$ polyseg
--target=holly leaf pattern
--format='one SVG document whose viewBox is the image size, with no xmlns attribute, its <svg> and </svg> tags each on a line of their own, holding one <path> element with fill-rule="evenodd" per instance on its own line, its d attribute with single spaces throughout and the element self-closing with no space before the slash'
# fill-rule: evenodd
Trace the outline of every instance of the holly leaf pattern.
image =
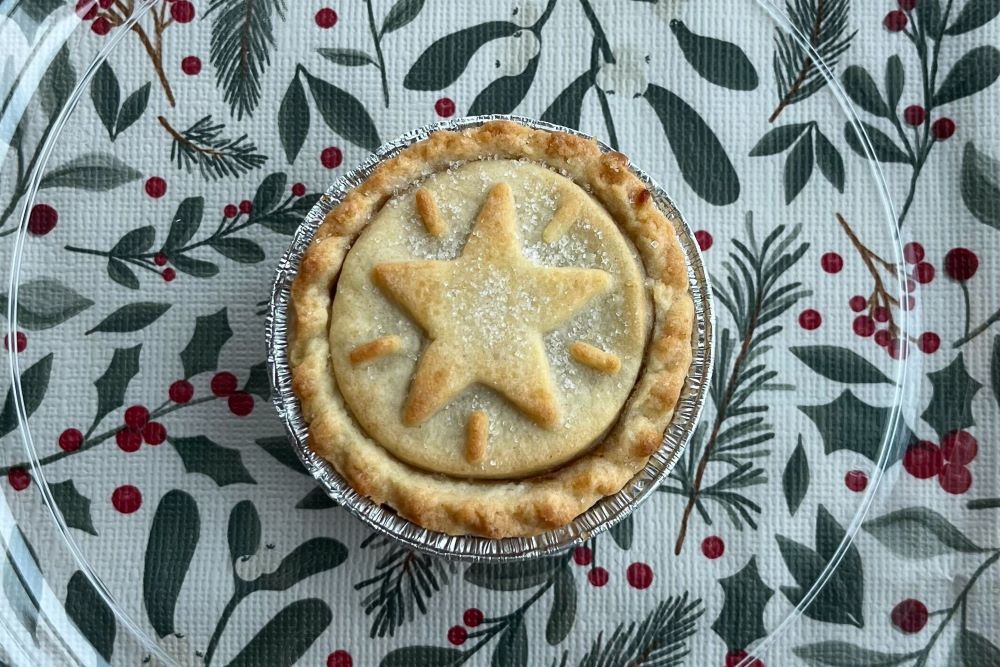
<svg viewBox="0 0 1000 667">
<path fill-rule="evenodd" d="M 214 370 L 218 367 L 218 360 L 221 349 L 231 337 L 233 332 L 230 327 L 226 307 L 213 314 L 196 318 L 195 329 L 189 342 L 180 354 L 186 379 L 205 371 Z"/>
<path fill-rule="evenodd" d="M 720 579 L 718 584 L 723 588 L 724 598 L 721 610 L 711 628 L 726 644 L 730 652 L 742 650 L 767 635 L 764 622 L 764 611 L 774 592 L 760 577 L 755 557 L 751 557 L 744 567 L 733 575 Z"/>
<path fill-rule="evenodd" d="M 172 445 L 180 456 L 187 472 L 205 474 L 220 486 L 242 483 L 257 484 L 244 465 L 239 451 L 219 445 L 205 436 L 194 436 L 181 438 L 168 438 L 168 442 Z"/>
<path fill-rule="evenodd" d="M 93 525 L 90 508 L 90 500 L 81 494 L 77 489 L 74 482 L 70 479 L 59 483 L 50 484 L 49 488 L 53 498 L 64 520 L 68 526 L 96 536 L 98 534 Z"/>
<path fill-rule="evenodd" d="M 963 429 L 974 424 L 971 406 L 976 394 L 983 386 L 968 374 L 965 366 L 963 353 L 959 353 L 946 368 L 927 374 L 933 388 L 930 402 L 920 417 L 931 426 L 940 438 L 951 431 Z"/>
<path fill-rule="evenodd" d="M 829 404 L 810 406 L 798 406 L 800 410 L 814 422 L 823 440 L 825 453 L 829 454 L 844 449 L 856 452 L 874 462 L 878 460 L 883 443 L 908 443 L 914 438 L 906 426 L 901 424 L 892 438 L 887 438 L 886 430 L 889 425 L 891 409 L 871 406 L 857 398 L 850 390 L 846 390 Z"/>
<path fill-rule="evenodd" d="M 302 462 L 289 443 L 287 437 L 282 436 L 257 439 L 256 444 L 281 464 L 294 471 L 305 475 L 309 474 L 303 465 Z"/>
<path fill-rule="evenodd" d="M 97 392 L 97 408 L 93 424 L 99 424 L 104 417 L 124 404 L 126 390 L 132 380 L 139 371 L 139 362 L 142 344 L 129 348 L 119 348 L 114 351 L 111 361 L 102 376 L 94 382 Z"/>
<path fill-rule="evenodd" d="M 20 376 L 24 413 L 29 417 L 39 408 L 48 388 L 54 353 L 50 353 L 26 369 Z M 12 388 L 8 388 L 2 410 L 0 410 L 0 438 L 18 428 L 18 420 Z"/>
</svg>

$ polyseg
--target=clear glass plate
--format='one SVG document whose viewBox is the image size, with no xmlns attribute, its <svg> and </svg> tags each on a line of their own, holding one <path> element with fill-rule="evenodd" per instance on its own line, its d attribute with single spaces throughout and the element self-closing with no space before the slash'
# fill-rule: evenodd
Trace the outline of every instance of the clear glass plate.
<svg viewBox="0 0 1000 667">
<path fill-rule="evenodd" d="M 587 656 L 608 658 L 615 637 L 707 665 L 727 654 L 782 662 L 782 636 L 801 614 L 858 622 L 857 554 L 850 542 L 908 431 L 900 425 L 909 374 L 917 372 L 920 296 L 907 285 L 895 216 L 876 163 L 848 153 L 872 151 L 848 100 L 825 66 L 838 41 L 805 53 L 782 6 L 731 1 L 724 9 L 672 2 L 478 4 L 458 12 L 435 2 L 353 2 L 334 9 L 296 3 L 213 3 L 117 1 L 104 8 L 47 1 L 14 3 L 0 26 L 0 138 L 7 147 L 0 170 L 0 251 L 11 267 L 6 296 L 12 387 L 0 418 L 5 486 L 0 516 L 5 547 L 1 643 L 11 662 L 225 664 L 411 664 L 577 664 Z M 710 401 L 692 443 L 658 494 L 610 533 L 556 558 L 517 565 L 455 564 L 410 552 L 377 536 L 331 503 L 295 459 L 267 397 L 263 315 L 275 266 L 297 224 L 330 182 L 383 141 L 444 116 L 510 111 L 578 128 L 620 148 L 667 190 L 698 235 L 716 290 L 717 357 Z M 796 120 L 796 104 L 806 96 L 839 118 L 840 132 Z"/>
</svg>

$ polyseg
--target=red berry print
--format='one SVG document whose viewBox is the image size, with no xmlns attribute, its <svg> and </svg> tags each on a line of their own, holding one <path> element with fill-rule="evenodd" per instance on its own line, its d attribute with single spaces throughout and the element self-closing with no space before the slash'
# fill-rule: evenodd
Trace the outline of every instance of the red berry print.
<svg viewBox="0 0 1000 667">
<path fill-rule="evenodd" d="M 939 474 L 938 479 L 939 483 L 943 490 L 951 494 L 960 495 L 968 491 L 972 484 L 972 476 L 970 471 L 963 465 L 956 463 L 946 463 Z"/>
<path fill-rule="evenodd" d="M 237 206 L 233 204 L 228 204 L 223 208 L 223 213 L 226 218 L 235 218 L 239 211 Z"/>
<path fill-rule="evenodd" d="M 335 651 L 328 656 L 326 663 L 327 667 L 353 667 L 353 660 L 351 655 L 348 651 L 340 649 Z"/>
<path fill-rule="evenodd" d="M 235 415 L 241 417 L 249 415 L 253 411 L 254 405 L 254 400 L 252 395 L 246 392 L 235 392 L 229 396 L 228 401 L 229 410 Z"/>
<path fill-rule="evenodd" d="M 722 539 L 717 536 L 709 536 L 702 541 L 701 549 L 704 556 L 710 559 L 716 559 L 722 556 L 725 550 L 725 545 Z"/>
<path fill-rule="evenodd" d="M 901 305 L 903 310 L 910 311 L 914 309 L 916 305 L 916 299 L 912 296 L 909 295 L 902 299 Z"/>
<path fill-rule="evenodd" d="M 142 496 L 140 490 L 132 485 L 122 485 L 115 489 L 111 496 L 112 503 L 116 510 L 123 514 L 130 514 L 135 512 L 141 507 L 142 501 Z"/>
<path fill-rule="evenodd" d="M 912 476 L 919 479 L 928 479 L 940 473 L 944 463 L 941 449 L 935 444 L 929 441 L 921 441 L 909 447 L 904 454 L 903 461 L 903 467 Z"/>
<path fill-rule="evenodd" d="M 114 0 L 98 0 L 98 4 L 101 8 L 106 9 L 110 7 L 114 4 Z"/>
<path fill-rule="evenodd" d="M 31 480 L 30 473 L 22 467 L 13 467 L 8 473 L 8 481 L 11 487 L 16 491 L 22 491 L 30 486 Z"/>
<path fill-rule="evenodd" d="M 147 408 L 141 405 L 135 405 L 130 407 L 125 411 L 124 418 L 124 423 L 129 427 L 133 429 L 141 429 L 149 420 L 149 412 Z"/>
<path fill-rule="evenodd" d="M 909 105 L 904 110 L 904 120 L 908 125 L 915 126 L 919 126 L 924 123 L 926 116 L 925 109 L 919 105 Z"/>
<path fill-rule="evenodd" d="M 935 275 L 935 269 L 933 265 L 925 261 L 920 261 L 914 268 L 912 275 L 915 281 L 922 284 L 926 284 L 931 283 Z"/>
<path fill-rule="evenodd" d="M 701 251 L 704 252 L 710 249 L 715 241 L 712 236 L 707 230 L 699 230 L 694 232 L 695 238 Z"/>
<path fill-rule="evenodd" d="M 938 140 L 946 140 L 952 136 L 956 130 L 956 126 L 953 120 L 947 117 L 936 120 L 931 126 L 931 134 Z"/>
<path fill-rule="evenodd" d="M 252 202 L 248 200 L 242 200 L 239 204 L 239 212 L 249 215 L 252 211 Z"/>
<path fill-rule="evenodd" d="M 181 379 L 176 381 L 170 385 L 168 392 L 170 400 L 176 403 L 181 404 L 187 403 L 193 397 L 194 391 L 193 385 L 189 381 Z"/>
<path fill-rule="evenodd" d="M 210 386 L 213 394 L 219 397 L 227 396 L 236 391 L 237 383 L 237 378 L 232 373 L 226 372 L 219 372 L 213 376 Z"/>
<path fill-rule="evenodd" d="M 856 317 L 853 323 L 853 329 L 856 334 L 863 337 L 871 336 L 875 331 L 876 327 L 875 323 L 870 317 L 864 315 Z"/>
<path fill-rule="evenodd" d="M 194 55 L 190 55 L 182 59 L 181 64 L 181 68 L 183 73 L 190 76 L 195 76 L 199 74 L 202 68 L 202 62 L 200 58 Z"/>
<path fill-rule="evenodd" d="M 883 329 L 875 332 L 874 337 L 874 341 L 880 346 L 884 347 L 888 346 L 891 341 L 891 333 L 887 330 Z"/>
<path fill-rule="evenodd" d="M 154 263 L 158 266 L 164 266 L 168 262 L 168 258 L 165 254 L 161 253 L 156 253 L 153 259 Z"/>
<path fill-rule="evenodd" d="M 939 349 L 941 341 L 939 335 L 933 332 L 924 332 L 918 340 L 918 346 L 920 350 L 926 354 L 932 354 Z"/>
<path fill-rule="evenodd" d="M 166 193 L 167 185 L 165 180 L 158 176 L 154 176 L 147 179 L 144 186 L 147 195 L 153 198 L 160 198 Z"/>
<path fill-rule="evenodd" d="M 193 4 L 187 0 L 177 0 L 171 4 L 170 12 L 173 20 L 179 23 L 187 23 L 193 20 L 195 16 L 195 8 Z"/>
<path fill-rule="evenodd" d="M 898 32 L 904 30 L 908 22 L 908 18 L 904 12 L 899 10 L 893 10 L 886 15 L 883 21 L 885 28 L 891 32 Z"/>
<path fill-rule="evenodd" d="M 972 251 L 966 248 L 954 248 L 945 255 L 945 269 L 949 276 L 956 281 L 963 282 L 972 278 L 978 270 L 979 262 L 977 255 Z"/>
<path fill-rule="evenodd" d="M 881 323 L 887 322 L 890 318 L 891 313 L 889 309 L 880 305 L 873 310 L 873 316 L 876 321 Z"/>
<path fill-rule="evenodd" d="M 65 430 L 60 434 L 58 442 L 60 448 L 64 451 L 70 452 L 78 450 L 81 446 L 83 442 L 83 433 L 78 429 L 74 428 L 70 428 Z"/>
<path fill-rule="evenodd" d="M 337 147 L 327 147 L 321 152 L 320 161 L 323 166 L 328 169 L 334 169 L 341 165 L 343 158 L 342 150 Z"/>
<path fill-rule="evenodd" d="M 600 588 L 606 585 L 609 580 L 609 573 L 604 567 L 595 567 L 589 571 L 587 577 L 589 582 L 592 586 Z"/>
<path fill-rule="evenodd" d="M 850 470 L 845 475 L 844 482 L 846 487 L 853 492 L 861 492 L 865 490 L 868 484 L 868 476 L 864 471 L 858 470 Z"/>
<path fill-rule="evenodd" d="M 736 651 L 731 651 L 726 654 L 725 663 L 725 667 L 743 667 L 743 661 L 750 655 L 744 650 L 734 650 Z M 745 667 L 764 667 L 764 662 L 756 658 L 748 663 Z"/>
<path fill-rule="evenodd" d="M 903 632 L 908 634 L 918 632 L 926 626 L 929 615 L 927 607 L 921 601 L 914 599 L 906 599 L 897 604 L 892 610 L 891 615 L 891 620 L 893 625 Z"/>
<path fill-rule="evenodd" d="M 867 305 L 867 300 L 862 295 L 857 295 L 850 298 L 849 305 L 852 311 L 856 312 L 860 312 L 864 310 Z"/>
<path fill-rule="evenodd" d="M 336 11 L 331 8 L 327 7 L 319 10 L 315 16 L 315 22 L 320 28 L 327 29 L 331 28 L 336 25 L 338 18 Z"/>
<path fill-rule="evenodd" d="M 924 247 L 920 243 L 914 242 L 909 242 L 904 245 L 903 253 L 906 263 L 911 264 L 916 264 L 922 261 L 925 255 Z"/>
<path fill-rule="evenodd" d="M 575 548 L 573 554 L 573 559 L 576 564 L 582 566 L 588 565 L 592 562 L 593 556 L 592 550 L 584 546 Z"/>
<path fill-rule="evenodd" d="M 142 437 L 145 442 L 150 445 L 158 445 L 166 440 L 167 432 L 163 424 L 156 422 L 149 422 L 142 428 Z"/>
<path fill-rule="evenodd" d="M 828 273 L 834 274 L 839 272 L 842 270 L 844 263 L 842 257 L 838 254 L 834 252 L 827 252 L 821 258 L 821 265 L 823 270 Z"/>
<path fill-rule="evenodd" d="M 484 615 L 482 611 L 477 608 L 468 608 L 463 615 L 463 621 L 466 626 L 471 627 L 478 627 L 484 620 Z"/>
<path fill-rule="evenodd" d="M 911 293 L 916 290 L 916 283 L 912 278 L 907 278 L 905 284 L 905 288 L 906 292 Z"/>
<path fill-rule="evenodd" d="M 78 0 L 75 11 L 82 20 L 88 21 L 94 19 L 97 13 L 98 8 L 97 3 L 93 0 Z"/>
<path fill-rule="evenodd" d="M 293 196 L 298 197 L 303 197 L 306 193 L 306 187 L 302 182 L 298 182 L 293 184 L 291 190 Z"/>
<path fill-rule="evenodd" d="M 103 36 L 109 33 L 111 29 L 111 24 L 106 18 L 101 16 L 96 18 L 91 25 L 92 32 L 100 36 Z"/>
<path fill-rule="evenodd" d="M 897 360 L 904 359 L 908 356 L 908 346 L 907 341 L 893 338 L 888 344 L 887 349 L 890 357 Z"/>
<path fill-rule="evenodd" d="M 818 328 L 822 322 L 822 318 L 819 312 L 813 309 L 807 309 L 800 314 L 799 319 L 799 323 L 802 328 L 810 331 Z"/>
<path fill-rule="evenodd" d="M 142 442 L 142 436 L 139 431 L 123 428 L 116 433 L 116 443 L 121 450 L 127 453 L 132 453 L 140 449 Z"/>
<path fill-rule="evenodd" d="M 898 0 L 898 4 L 902 10 L 910 11 L 916 8 L 917 0 Z"/>
<path fill-rule="evenodd" d="M 648 588 L 651 584 L 653 579 L 653 571 L 651 567 L 644 563 L 638 562 L 630 565 L 626 571 L 626 577 L 630 586 L 640 590 Z"/>
<path fill-rule="evenodd" d="M 39 236 L 43 236 L 51 232 L 56 226 L 58 219 L 58 213 L 53 207 L 47 204 L 36 204 L 32 209 L 29 215 L 27 229 L 32 235 Z"/>
<path fill-rule="evenodd" d="M 468 632 L 464 627 L 456 625 L 450 628 L 447 633 L 447 638 L 450 643 L 457 646 L 464 644 L 468 636 Z"/>
<path fill-rule="evenodd" d="M 947 434 L 942 441 L 942 453 L 944 458 L 951 463 L 966 465 L 972 462 L 978 454 L 978 443 L 976 438 L 971 434 L 965 431 L 954 431 Z"/>
<path fill-rule="evenodd" d="M 27 338 L 25 333 L 19 331 L 15 333 L 15 348 L 17 353 L 22 353 L 26 349 L 27 343 Z M 10 350 L 9 337 L 8 333 L 4 338 L 4 348 L 8 351 Z"/>
<path fill-rule="evenodd" d="M 455 114 L 456 106 L 452 99 L 445 97 L 437 100 L 434 106 L 436 114 L 444 119 L 450 117 Z"/>
<path fill-rule="evenodd" d="M 169 268 L 164 269 L 162 273 L 162 277 L 164 281 L 168 282 L 172 282 L 176 277 L 176 272 L 173 268 L 167 267 Z"/>
</svg>

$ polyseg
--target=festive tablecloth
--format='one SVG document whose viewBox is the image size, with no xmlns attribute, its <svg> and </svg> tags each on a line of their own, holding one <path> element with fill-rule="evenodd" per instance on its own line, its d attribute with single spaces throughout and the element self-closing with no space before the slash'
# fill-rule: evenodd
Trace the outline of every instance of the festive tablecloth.
<svg viewBox="0 0 1000 667">
<path fill-rule="evenodd" d="M 757 3 L 740 0 L 524 0 L 475 3 L 444 0 L 176 0 L 157 4 L 131 28 L 134 0 L 9 0 L 0 6 L 0 138 L 6 146 L 0 174 L 0 257 L 13 261 L 19 220 L 26 215 L 16 334 L 4 341 L 17 361 L 26 412 L 50 502 L 60 510 L 74 554 L 48 512 L 37 470 L 30 468 L 10 391 L 0 414 L 5 502 L 0 512 L 6 555 L 1 571 L 4 651 L 10 661 L 275 665 L 736 665 L 758 649 L 767 665 L 1000 665 L 1000 454 L 1000 347 L 997 272 L 1000 227 L 999 0 L 792 0 L 771 9 L 788 17 L 781 26 Z M 502 566 L 452 563 L 407 551 L 371 533 L 317 490 L 288 447 L 268 399 L 262 317 L 275 264 L 299 220 L 337 175 L 404 130 L 439 119 L 493 112 L 537 117 L 590 132 L 626 152 L 669 191 L 697 234 L 716 286 L 717 354 L 711 397 L 695 439 L 660 493 L 615 529 L 562 556 Z M 895 220 L 888 219 L 879 183 L 843 105 L 849 99 L 885 174 Z M 897 444 L 854 544 L 836 550 L 872 494 L 888 433 Z M 782 625 L 831 559 L 840 565 L 798 620 Z M 98 53 L 114 41 L 71 113 L 59 114 Z M 786 30 L 794 25 L 816 51 L 807 54 Z M 34 169 L 41 166 L 38 197 L 28 202 Z"/>
</svg>

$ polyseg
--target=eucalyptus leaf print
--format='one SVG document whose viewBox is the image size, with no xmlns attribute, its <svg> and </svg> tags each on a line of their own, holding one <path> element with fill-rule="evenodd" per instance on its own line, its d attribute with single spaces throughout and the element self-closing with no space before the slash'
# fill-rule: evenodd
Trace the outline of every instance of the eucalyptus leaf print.
<svg viewBox="0 0 1000 667">
<path fill-rule="evenodd" d="M 151 84 L 148 82 L 129 94 L 121 101 L 122 91 L 116 75 L 106 60 L 98 68 L 91 83 L 91 99 L 95 109 L 111 140 L 115 141 L 118 136 L 138 121 L 148 106 Z"/>
<path fill-rule="evenodd" d="M 740 195 L 740 182 L 735 170 L 725 150 L 712 130 L 690 105 L 668 89 L 650 83 L 644 96 L 657 116 L 673 152 L 685 181 L 697 194 L 711 204 L 724 205 L 733 203 Z"/>
<path fill-rule="evenodd" d="M 143 578 L 143 599 L 148 619 L 159 637 L 175 634 L 175 616 L 177 603 L 200 538 L 201 527 L 200 516 L 197 504 L 193 497 L 184 491 L 172 490 L 161 499 L 154 516 L 146 548 Z"/>
</svg>

